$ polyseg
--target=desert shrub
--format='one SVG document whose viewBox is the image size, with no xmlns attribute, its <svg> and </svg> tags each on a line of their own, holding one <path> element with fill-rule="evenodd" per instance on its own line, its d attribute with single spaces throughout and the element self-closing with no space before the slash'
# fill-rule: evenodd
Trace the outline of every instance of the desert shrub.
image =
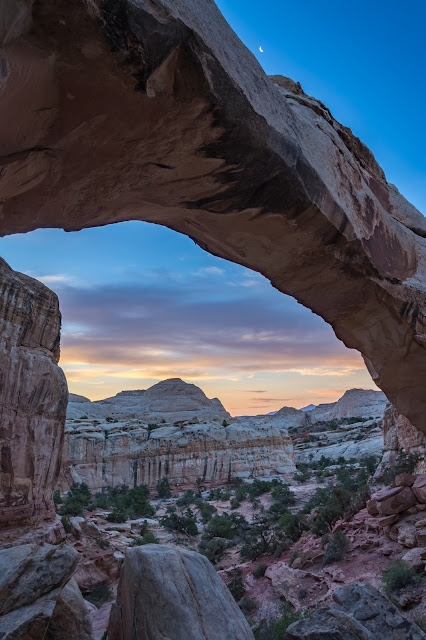
<svg viewBox="0 0 426 640">
<path fill-rule="evenodd" d="M 301 484 L 302 484 L 306 482 L 310 479 L 310 474 L 308 471 L 304 471 L 300 472 L 301 471 L 297 472 L 293 475 L 294 482 L 295 481 Z"/>
<path fill-rule="evenodd" d="M 235 496 L 231 499 L 230 503 L 231 509 L 234 510 L 238 508 L 241 504 L 241 503 Z"/>
<path fill-rule="evenodd" d="M 379 461 L 378 457 L 374 456 L 365 456 L 360 459 L 360 464 L 365 467 L 369 475 L 373 475 L 376 470 Z"/>
<path fill-rule="evenodd" d="M 100 537 L 96 538 L 96 540 L 99 547 L 103 549 L 106 549 L 110 547 L 110 541 L 107 539 Z"/>
<path fill-rule="evenodd" d="M 155 508 L 148 502 L 149 490 L 147 485 L 142 484 L 131 489 L 126 485 L 122 485 L 115 487 L 107 487 L 102 494 L 96 494 L 95 499 L 96 502 L 101 501 L 104 506 L 102 508 L 112 509 L 114 512 L 126 514 L 126 519 L 134 517 L 150 517 L 155 514 Z M 115 522 L 123 522 L 126 520 L 112 520 Z"/>
<path fill-rule="evenodd" d="M 188 508 L 183 512 L 179 513 L 174 506 L 169 506 L 166 511 L 166 513 L 160 520 L 160 524 L 169 530 L 187 534 L 192 536 L 198 533 L 196 518 L 194 514 L 190 508 Z"/>
<path fill-rule="evenodd" d="M 385 586 L 385 592 L 389 595 L 399 591 L 404 588 L 415 584 L 419 581 L 419 577 L 416 573 L 413 567 L 410 566 L 402 560 L 398 560 L 397 562 L 391 563 L 382 575 L 382 580 Z"/>
<path fill-rule="evenodd" d="M 265 517 L 266 521 L 271 522 L 277 522 L 281 516 L 288 511 L 288 507 L 293 506 L 296 502 L 294 494 L 287 484 L 281 484 L 274 487 L 271 492 L 272 503 L 266 512 Z"/>
<path fill-rule="evenodd" d="M 254 634 L 255 640 L 283 640 L 285 632 L 291 624 L 301 619 L 302 615 L 300 612 L 296 612 L 288 606 L 284 608 L 284 609 L 280 617 L 275 620 L 267 622 L 262 622 L 255 632 Z"/>
<path fill-rule="evenodd" d="M 212 564 L 216 563 L 222 558 L 227 547 L 227 541 L 222 538 L 213 538 L 203 537 L 200 543 L 199 548 L 199 552 L 203 555 L 207 557 Z"/>
<path fill-rule="evenodd" d="M 255 579 L 259 579 L 259 578 L 264 576 L 268 565 L 264 563 L 260 563 L 258 564 L 257 564 L 252 573 Z"/>
<path fill-rule="evenodd" d="M 242 578 L 243 574 L 241 568 L 236 567 L 226 572 L 229 579 L 227 583 L 227 587 L 233 596 L 236 601 L 240 600 L 245 594 L 245 589 Z"/>
<path fill-rule="evenodd" d="M 337 530 L 331 537 L 330 541 L 325 552 L 322 564 L 325 566 L 337 561 L 341 559 L 348 549 L 349 547 L 349 541 L 345 534 L 341 530 Z"/>
<path fill-rule="evenodd" d="M 221 488 L 215 488 L 217 489 L 212 489 L 210 490 L 208 495 L 207 500 L 228 501 L 231 497 L 231 492 L 227 490 L 225 490 Z"/>
<path fill-rule="evenodd" d="M 294 562 L 299 556 L 300 555 L 298 551 L 293 551 L 288 562 L 288 565 L 291 567 Z"/>
<path fill-rule="evenodd" d="M 203 524 L 207 524 L 211 519 L 216 512 L 217 514 L 217 509 L 212 505 L 208 503 L 202 503 L 199 507 L 199 512 L 201 521 Z"/>
<path fill-rule="evenodd" d="M 240 514 L 225 514 L 213 516 L 206 527 L 205 532 L 209 537 L 217 537 L 224 538 L 228 540 L 231 540 L 238 536 L 241 536 L 248 525 L 246 519 Z"/>
<path fill-rule="evenodd" d="M 63 501 L 61 497 L 60 491 L 57 489 L 56 489 L 53 494 L 53 501 L 55 505 L 61 504 Z"/>
<path fill-rule="evenodd" d="M 168 478 L 165 476 L 159 480 L 156 485 L 157 494 L 159 498 L 170 498 L 171 496 L 171 491 L 169 482 Z"/>
<path fill-rule="evenodd" d="M 384 473 L 384 480 L 386 484 L 393 484 L 396 475 L 403 473 L 413 473 L 417 465 L 422 459 L 421 453 L 412 453 L 400 450 L 392 466 Z"/>
<path fill-rule="evenodd" d="M 85 509 L 92 500 L 91 493 L 86 483 L 73 483 L 68 492 L 65 500 L 59 510 L 59 513 L 65 515 L 77 516 L 82 514 Z"/>
<path fill-rule="evenodd" d="M 298 589 L 298 598 L 299 600 L 303 600 L 307 597 L 308 593 L 308 591 L 304 588 L 302 587 Z"/>
<path fill-rule="evenodd" d="M 254 560 L 263 554 L 273 550 L 271 546 L 273 536 L 268 534 L 268 533 L 261 524 L 256 526 L 252 527 L 245 533 L 243 543 L 240 549 L 240 555 L 243 560 Z"/>
<path fill-rule="evenodd" d="M 148 544 L 157 544 L 160 542 L 159 541 L 151 530 L 147 530 L 142 536 L 138 537 L 132 542 L 131 546 L 142 546 Z"/>
<path fill-rule="evenodd" d="M 308 528 L 306 523 L 306 519 L 303 514 L 299 513 L 294 514 L 287 510 L 280 518 L 277 524 L 277 526 L 285 535 L 289 540 L 293 542 L 297 542 L 300 538 L 303 532 L 307 530 Z"/>
<path fill-rule="evenodd" d="M 99 608 L 104 604 L 113 598 L 113 594 L 109 586 L 105 583 L 98 583 L 92 590 L 88 592 L 84 593 L 84 598 Z"/>
<path fill-rule="evenodd" d="M 222 423 L 222 427 L 227 428 L 225 427 L 229 426 L 229 423 L 224 419 Z"/>
<path fill-rule="evenodd" d="M 176 502 L 176 505 L 179 507 L 189 506 L 195 503 L 196 500 L 198 499 L 193 490 L 188 490 L 181 496 L 180 496 Z"/>
<path fill-rule="evenodd" d="M 106 516 L 107 521 L 113 523 L 123 523 L 127 521 L 129 517 L 128 512 L 124 509 L 123 509 L 119 507 L 113 509 L 113 511 Z"/>
<path fill-rule="evenodd" d="M 64 529 L 66 534 L 70 533 L 71 531 L 71 525 L 69 519 L 66 515 L 63 515 L 61 518 L 61 523 Z"/>
<path fill-rule="evenodd" d="M 243 596 L 239 603 L 239 606 L 242 612 L 246 615 L 250 614 L 251 613 L 257 608 L 257 604 L 255 600 L 247 596 Z"/>
</svg>

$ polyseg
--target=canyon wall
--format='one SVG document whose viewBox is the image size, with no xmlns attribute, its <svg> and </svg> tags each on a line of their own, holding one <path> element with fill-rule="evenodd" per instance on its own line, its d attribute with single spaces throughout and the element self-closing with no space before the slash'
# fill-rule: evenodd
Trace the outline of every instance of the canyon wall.
<svg viewBox="0 0 426 640">
<path fill-rule="evenodd" d="M 160 477 L 167 476 L 172 486 L 182 488 L 195 488 L 198 477 L 211 486 L 223 484 L 236 477 L 244 478 L 267 477 L 278 475 L 290 475 L 295 471 L 292 441 L 285 430 L 265 424 L 255 427 L 243 424 L 232 424 L 226 427 L 212 423 L 160 427 L 149 432 L 138 420 L 118 423 L 99 423 L 95 425 L 91 421 L 67 422 L 60 488 L 67 489 L 72 482 L 86 482 L 91 489 L 98 490 L 107 486 L 146 484 L 153 490 Z"/>
<path fill-rule="evenodd" d="M 15 272 L 0 258 L 0 323 L 1 327 L 0 346 L 0 438 L 1 464 L 0 487 L 0 527 L 34 524 L 53 517 L 55 513 L 52 499 L 53 489 L 59 474 L 62 448 L 66 407 L 68 396 L 66 381 L 62 371 L 57 365 L 59 357 L 59 336 L 61 319 L 56 295 L 40 282 L 23 274 Z"/>
<path fill-rule="evenodd" d="M 3 2 L 0 11 L 1 80 L 0 85 L 0 234 L 18 233 L 42 227 L 58 227 L 69 231 L 131 219 L 154 222 L 186 234 L 207 251 L 264 274 L 277 289 L 292 296 L 326 320 L 346 346 L 360 350 L 376 384 L 417 429 L 426 431 L 426 291 L 426 220 L 389 182 L 369 149 L 350 130 L 336 121 L 324 104 L 304 93 L 300 84 L 282 76 L 267 77 L 257 61 L 229 27 L 212 0 L 197 3 L 192 0 L 95 0 L 73 3 L 63 0 Z"/>
</svg>

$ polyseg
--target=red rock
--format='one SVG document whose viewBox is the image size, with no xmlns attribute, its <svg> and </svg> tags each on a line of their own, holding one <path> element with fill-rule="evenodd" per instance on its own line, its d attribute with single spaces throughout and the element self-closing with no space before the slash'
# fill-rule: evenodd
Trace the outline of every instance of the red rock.
<svg viewBox="0 0 426 640">
<path fill-rule="evenodd" d="M 407 473 L 401 473 L 403 474 L 398 474 L 395 478 L 395 486 L 398 487 L 412 487 L 412 486 L 416 480 L 416 475 L 411 474 Z"/>
<path fill-rule="evenodd" d="M 426 473 L 418 476 L 412 488 L 412 490 L 418 502 L 426 504 Z"/>
<path fill-rule="evenodd" d="M 399 517 L 399 514 L 390 514 L 392 515 L 385 516 L 379 519 L 379 521 L 380 525 L 384 527 L 393 524 L 398 521 Z"/>
<path fill-rule="evenodd" d="M 426 544 L 426 528 L 422 528 L 424 529 L 418 529 L 416 532 L 416 537 L 417 545 L 420 546 L 425 546 Z"/>
<path fill-rule="evenodd" d="M 399 487 L 397 492 L 390 490 L 388 497 L 383 498 L 377 505 L 378 510 L 381 515 L 390 515 L 402 512 L 414 505 L 416 501 L 416 499 L 411 489 L 407 487 Z"/>
<path fill-rule="evenodd" d="M 369 514 L 374 516 L 379 515 L 379 512 L 377 506 L 377 500 L 376 500 L 372 498 L 368 501 L 367 502 L 366 507 Z"/>
<path fill-rule="evenodd" d="M 389 498 L 394 496 L 401 492 L 403 489 L 403 487 L 396 487 L 392 488 L 386 488 L 379 491 L 375 493 L 371 496 L 371 499 L 374 499 L 378 503 L 388 499 Z"/>
</svg>

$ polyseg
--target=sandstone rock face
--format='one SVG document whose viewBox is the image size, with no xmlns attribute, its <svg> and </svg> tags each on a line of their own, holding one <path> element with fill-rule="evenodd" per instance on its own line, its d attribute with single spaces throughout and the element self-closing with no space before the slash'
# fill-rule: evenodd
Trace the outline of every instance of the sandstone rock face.
<svg viewBox="0 0 426 640">
<path fill-rule="evenodd" d="M 69 582 L 78 562 L 78 553 L 71 546 L 64 544 L 57 546 L 28 544 L 0 550 L 0 637 L 5 640 L 78 640 L 92 640 L 91 627 L 80 591 L 74 581 Z M 74 629 L 75 635 L 70 634 Z"/>
<path fill-rule="evenodd" d="M 183 488 L 194 488 L 197 478 L 201 478 L 207 483 L 225 483 L 232 478 L 266 477 L 293 473 L 295 469 L 292 443 L 286 430 L 271 426 L 266 418 L 259 421 L 257 426 L 238 422 L 225 427 L 216 423 L 188 424 L 180 426 L 164 426 L 150 431 L 138 420 L 116 423 L 102 422 L 95 425 L 91 421 L 67 422 L 61 485 L 64 490 L 74 481 L 87 483 L 90 488 L 95 490 L 124 483 L 130 486 L 143 483 L 153 488 L 159 479 L 167 475 L 171 484 Z"/>
<path fill-rule="evenodd" d="M 412 486 L 412 490 L 418 502 L 425 504 L 426 502 L 426 474 L 421 474 L 423 475 L 418 476 Z"/>
<path fill-rule="evenodd" d="M 335 403 L 324 404 L 316 406 L 312 411 L 306 413 L 312 423 L 318 420 L 331 420 L 349 417 L 375 418 L 382 419 L 388 401 L 384 393 L 372 390 L 358 389 L 350 389 Z"/>
<path fill-rule="evenodd" d="M 69 230 L 131 219 L 157 222 L 188 235 L 208 251 L 265 274 L 276 288 L 294 297 L 325 319 L 347 346 L 360 350 L 376 383 L 416 428 L 426 431 L 426 397 L 424 393 L 426 332 L 425 310 L 426 228 L 424 217 L 389 184 L 371 152 L 349 130 L 337 122 L 323 104 L 305 94 L 299 84 L 278 75 L 270 79 L 226 23 L 212 0 L 199 3 L 189 0 L 91 1 L 76 5 L 65 1 L 15 2 L 6 1 L 0 8 L 3 81 L 0 88 L 1 234 L 23 232 L 39 227 L 55 226 Z"/>
<path fill-rule="evenodd" d="M 417 625 L 411 622 L 406 618 L 376 589 L 369 584 L 356 583 L 337 589 L 333 595 L 334 605 L 318 609 L 311 617 L 292 624 L 288 627 L 284 639 L 289 640 L 425 640 L 426 636 Z"/>
<path fill-rule="evenodd" d="M 0 498 L 0 528 L 22 523 L 35 525 L 42 520 L 54 517 L 55 513 L 52 497 L 53 489 L 59 474 L 62 448 L 66 406 L 68 396 L 65 378 L 57 364 L 59 357 L 59 336 L 61 319 L 56 295 L 37 280 L 11 270 L 5 262 L 0 259 L 0 278 L 1 282 L 0 315 L 1 332 L 0 343 L 0 439 L 1 461 Z"/>
<path fill-rule="evenodd" d="M 186 383 L 179 378 L 162 381 L 146 390 L 133 390 L 120 392 L 116 396 L 92 403 L 82 396 L 74 396 L 70 393 L 70 400 L 67 410 L 67 418 L 72 419 L 79 419 L 83 415 L 92 418 L 138 418 L 149 423 L 171 422 L 192 420 L 215 421 L 222 423 L 225 418 L 229 420 L 230 415 L 217 398 L 208 399 L 202 390 L 195 385 Z"/>
<path fill-rule="evenodd" d="M 112 608 L 108 636 L 109 640 L 157 640 L 161 638 L 171 638 L 180 640 L 253 640 L 253 635 L 248 624 L 233 597 L 208 560 L 195 552 L 163 545 L 148 545 L 127 550 L 120 578 L 117 597 L 117 604 Z"/>
</svg>

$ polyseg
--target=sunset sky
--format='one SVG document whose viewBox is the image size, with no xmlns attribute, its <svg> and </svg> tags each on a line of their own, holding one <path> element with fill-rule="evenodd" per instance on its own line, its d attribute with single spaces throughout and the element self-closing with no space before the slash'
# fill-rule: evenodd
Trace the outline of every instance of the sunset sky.
<svg viewBox="0 0 426 640">
<path fill-rule="evenodd" d="M 137 221 L 68 234 L 59 230 L 44 230 L 0 239 L 0 255 L 15 269 L 38 278 L 58 293 L 63 317 L 61 364 L 66 373 L 70 390 L 98 400 L 124 389 L 143 389 L 167 377 L 180 377 L 201 386 L 209 397 L 218 396 L 233 415 L 264 413 L 286 405 L 298 407 L 336 400 L 346 389 L 354 387 L 375 388 L 358 353 L 345 348 L 321 319 L 291 299 L 275 291 L 266 279 L 248 270 L 206 254 L 189 239 L 167 229 Z M 234 29 L 261 62 L 267 73 L 281 73 L 300 81 L 306 92 L 324 101 L 337 119 L 350 126 L 372 149 L 389 178 L 420 210 L 426 211 L 426 175 L 424 111 L 425 93 L 423 64 L 426 57 L 426 47 L 423 32 L 426 15 L 423 2 L 358 2 L 352 13 L 339 2 L 318 3 L 309 0 L 303 3 L 221 0 L 217 3 Z"/>
</svg>

